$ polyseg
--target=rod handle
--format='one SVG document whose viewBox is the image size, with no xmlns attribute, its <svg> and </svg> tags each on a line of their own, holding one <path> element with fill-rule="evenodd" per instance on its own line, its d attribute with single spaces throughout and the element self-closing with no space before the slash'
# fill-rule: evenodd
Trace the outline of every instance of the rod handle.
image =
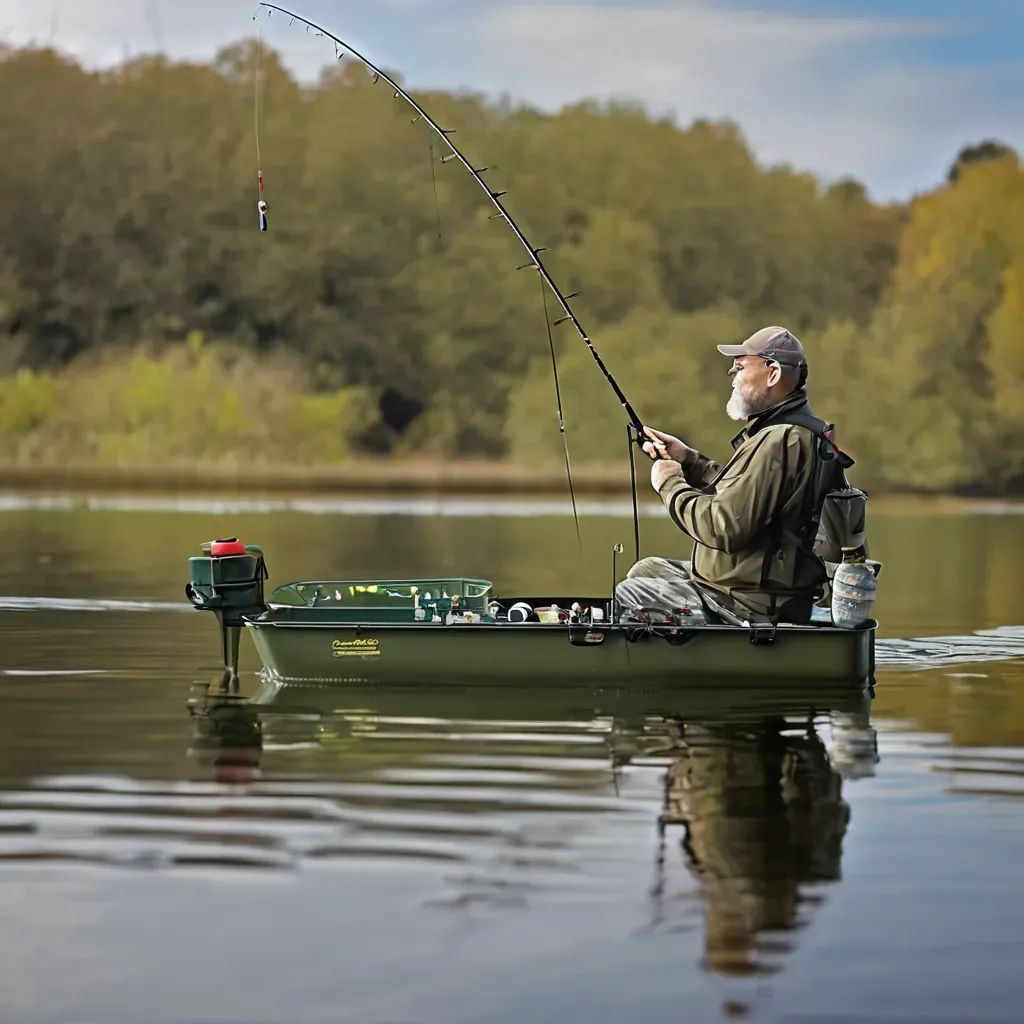
<svg viewBox="0 0 1024 1024">
<path fill-rule="evenodd" d="M 644 443 L 653 443 L 653 439 L 645 435 L 641 427 L 631 424 L 629 427 L 631 439 L 642 452 Z M 667 459 L 667 456 L 655 447 L 656 460 Z"/>
</svg>

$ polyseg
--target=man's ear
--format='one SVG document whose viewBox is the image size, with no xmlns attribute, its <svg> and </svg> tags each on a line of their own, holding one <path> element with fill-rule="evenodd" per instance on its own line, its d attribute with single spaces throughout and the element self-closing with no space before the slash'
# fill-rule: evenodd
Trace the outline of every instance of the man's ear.
<svg viewBox="0 0 1024 1024">
<path fill-rule="evenodd" d="M 768 387 L 773 387 L 780 382 L 782 375 L 782 367 L 778 364 L 774 364 L 770 368 L 767 384 Z"/>
</svg>

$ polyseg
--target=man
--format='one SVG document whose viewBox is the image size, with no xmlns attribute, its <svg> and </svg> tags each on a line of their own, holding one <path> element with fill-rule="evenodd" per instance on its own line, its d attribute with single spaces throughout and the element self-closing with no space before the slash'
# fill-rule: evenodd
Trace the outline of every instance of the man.
<svg viewBox="0 0 1024 1024">
<path fill-rule="evenodd" d="M 653 461 L 651 480 L 676 525 L 694 540 L 692 563 L 661 558 L 641 558 L 615 590 L 621 620 L 647 622 L 686 621 L 687 616 L 731 623 L 808 623 L 814 603 L 823 596 L 828 572 L 813 548 L 825 491 L 845 483 L 842 472 L 852 461 L 839 453 L 826 435 L 827 425 L 811 413 L 806 394 L 807 364 L 801 342 L 786 328 L 770 327 L 757 331 L 741 345 L 719 345 L 718 351 L 733 358 L 733 386 L 726 410 L 731 419 L 748 423 L 733 440 L 734 455 L 722 468 L 674 436 L 645 427 L 652 440 L 642 446 Z"/>
</svg>

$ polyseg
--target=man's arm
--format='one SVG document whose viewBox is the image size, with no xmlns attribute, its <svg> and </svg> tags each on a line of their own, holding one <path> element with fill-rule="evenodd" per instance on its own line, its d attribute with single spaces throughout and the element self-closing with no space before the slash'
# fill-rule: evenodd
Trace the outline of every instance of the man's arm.
<svg viewBox="0 0 1024 1024">
<path fill-rule="evenodd" d="M 644 427 L 645 434 L 653 440 L 643 445 L 643 449 L 652 459 L 657 457 L 656 451 L 663 458 L 678 462 L 687 481 L 695 487 L 706 487 L 720 470 L 719 466 L 675 436 L 649 427 Z"/>
<path fill-rule="evenodd" d="M 752 445 L 730 464 L 713 494 L 707 494 L 691 481 L 699 474 L 702 480 L 713 463 L 703 458 L 681 476 L 670 477 L 660 488 L 659 493 L 676 525 L 697 542 L 711 548 L 728 552 L 741 550 L 768 524 L 778 510 L 788 467 L 795 468 L 800 457 L 799 439 L 794 436 L 794 428 L 766 429 L 758 435 Z"/>
<path fill-rule="evenodd" d="M 687 483 L 696 488 L 705 488 L 721 470 L 721 466 L 694 449 L 689 448 L 681 464 L 684 477 Z"/>
</svg>

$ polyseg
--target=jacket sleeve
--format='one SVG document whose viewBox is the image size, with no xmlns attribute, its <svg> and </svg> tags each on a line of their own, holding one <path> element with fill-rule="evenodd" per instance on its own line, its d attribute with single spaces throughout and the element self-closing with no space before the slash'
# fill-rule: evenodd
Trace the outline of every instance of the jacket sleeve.
<svg viewBox="0 0 1024 1024">
<path fill-rule="evenodd" d="M 696 488 L 706 487 L 722 468 L 716 463 L 694 449 L 690 449 L 691 456 L 682 465 L 683 474 L 688 484 Z"/>
<path fill-rule="evenodd" d="M 731 554 L 746 547 L 771 520 L 785 500 L 782 489 L 800 457 L 800 446 L 793 427 L 781 426 L 767 429 L 756 435 L 752 444 L 734 457 L 712 494 L 707 494 L 690 482 L 690 474 L 673 477 L 664 484 L 659 493 L 676 525 L 699 544 Z"/>
</svg>

